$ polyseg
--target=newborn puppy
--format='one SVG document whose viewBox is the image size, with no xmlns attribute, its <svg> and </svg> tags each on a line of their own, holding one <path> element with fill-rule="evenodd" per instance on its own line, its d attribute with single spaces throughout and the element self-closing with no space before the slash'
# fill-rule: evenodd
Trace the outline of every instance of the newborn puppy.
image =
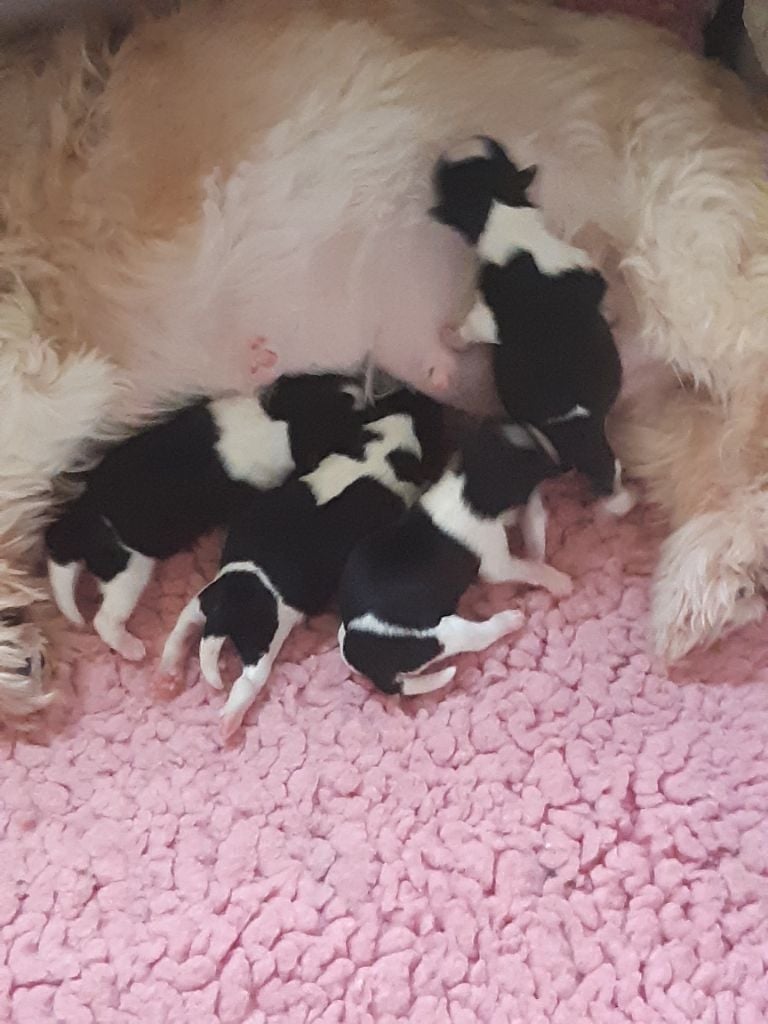
<svg viewBox="0 0 768 1024">
<path fill-rule="evenodd" d="M 306 617 L 327 611 L 336 594 L 340 575 L 351 550 L 366 535 L 397 519 L 417 496 L 421 462 L 427 455 L 419 438 L 431 434 L 430 422 L 440 415 L 439 407 L 426 398 L 401 394 L 388 400 L 386 413 L 365 426 L 361 459 L 339 454 L 329 455 L 314 471 L 275 490 L 255 495 L 248 507 L 231 525 L 217 578 L 189 602 L 165 644 L 161 666 L 163 673 L 176 676 L 183 654 L 185 638 L 192 627 L 204 628 L 199 650 L 201 671 L 210 684 L 220 689 L 219 656 L 226 638 L 231 639 L 242 662 L 242 673 L 235 682 L 221 714 L 224 739 L 233 734 L 268 678 L 274 660 L 291 629 Z"/>
<path fill-rule="evenodd" d="M 461 597 L 478 574 L 489 582 L 520 582 L 544 587 L 560 597 L 571 592 L 570 578 L 551 567 L 513 557 L 508 550 L 505 526 L 517 520 L 518 513 L 543 479 L 559 473 L 559 466 L 533 433 L 520 426 L 486 424 L 461 446 L 457 468 L 448 469 L 401 520 L 366 538 L 353 550 L 342 575 L 338 598 L 342 618 L 338 639 L 344 660 L 386 693 L 421 694 L 440 688 L 454 677 L 455 667 L 424 674 L 431 662 L 463 652 L 482 650 L 524 622 L 520 611 L 503 611 L 480 623 L 455 614 Z"/>
<path fill-rule="evenodd" d="M 459 332 L 465 341 L 493 343 L 495 379 L 500 398 L 512 420 L 531 424 L 545 436 L 557 452 L 563 472 L 573 468 L 585 474 L 595 494 L 607 498 L 603 505 L 616 514 L 626 514 L 634 500 L 621 483 L 621 469 L 605 435 L 605 420 L 621 389 L 622 371 L 620 358 L 610 329 L 600 310 L 607 284 L 584 251 L 559 240 L 547 230 L 539 210 L 528 199 L 527 190 L 535 178 L 536 168 L 518 169 L 496 141 L 479 136 L 439 161 L 433 177 L 438 200 L 432 216 L 456 230 L 476 249 L 481 262 L 475 301 Z"/>
<path fill-rule="evenodd" d="M 329 375 L 282 377 L 263 398 L 239 396 L 195 403 L 115 446 L 85 478 L 85 489 L 48 528 L 46 536 L 52 592 L 59 608 L 72 623 L 84 623 L 75 598 L 77 580 L 83 564 L 98 579 L 103 599 L 93 624 L 99 636 L 127 660 L 139 660 L 146 654 L 142 642 L 126 630 L 127 622 L 151 576 L 155 560 L 164 559 L 192 545 L 202 534 L 226 522 L 256 490 L 277 487 L 295 470 L 306 473 L 330 452 L 359 446 L 364 400 L 362 388 L 351 378 Z"/>
</svg>

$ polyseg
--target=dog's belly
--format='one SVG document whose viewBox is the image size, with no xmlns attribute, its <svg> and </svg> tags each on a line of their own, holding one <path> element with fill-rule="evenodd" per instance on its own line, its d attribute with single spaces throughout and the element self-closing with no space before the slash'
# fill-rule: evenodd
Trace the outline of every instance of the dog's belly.
<svg viewBox="0 0 768 1024">
<path fill-rule="evenodd" d="M 251 391 L 249 340 L 262 335 L 277 356 L 277 372 L 349 368 L 370 355 L 384 369 L 423 390 L 475 408 L 487 408 L 492 391 L 484 353 L 459 354 L 440 343 L 440 327 L 461 313 L 469 266 L 463 243 L 429 219 L 431 169 L 443 147 L 480 129 L 501 138 L 516 160 L 540 162 L 539 195 L 556 225 L 570 235 L 584 225 L 616 220 L 608 187 L 593 190 L 593 179 L 615 180 L 608 146 L 578 153 L 576 178 L 567 140 L 549 127 L 553 107 L 567 123 L 573 88 L 562 67 L 537 52 L 514 53 L 433 46 L 415 59 L 370 24 L 337 25 L 298 18 L 274 31 L 263 54 L 252 52 L 260 15 L 254 11 L 254 34 L 223 20 L 205 30 L 166 36 L 163 57 L 153 57 L 151 27 L 125 58 L 107 93 L 111 106 L 122 111 L 80 191 L 102 205 L 136 209 L 132 243 L 124 249 L 125 274 L 116 275 L 113 261 L 85 256 L 79 277 L 86 299 L 70 305 L 82 311 L 81 335 L 94 339 L 128 369 L 142 396 L 165 391 Z M 178 108 L 179 132 L 147 131 L 148 120 L 170 116 L 149 104 L 140 84 L 146 78 Z M 539 79 L 535 102 L 511 103 L 515 88 L 530 94 L 530 72 L 535 66 Z M 195 132 L 185 136 L 183 113 L 198 110 Z M 235 130 L 230 137 L 221 126 L 223 111 L 231 111 Z M 147 245 L 147 224 L 166 237 Z M 167 170 L 156 184 L 147 167 Z M 205 72 L 190 78 L 186 69 L 197 65 Z M 201 202 L 199 180 L 209 182 Z M 212 74 L 217 52 L 222 66 Z M 294 68 L 287 86 L 284 68 Z M 124 153 L 134 154 L 126 171 Z M 177 45 L 184 63 L 172 56 Z"/>
</svg>

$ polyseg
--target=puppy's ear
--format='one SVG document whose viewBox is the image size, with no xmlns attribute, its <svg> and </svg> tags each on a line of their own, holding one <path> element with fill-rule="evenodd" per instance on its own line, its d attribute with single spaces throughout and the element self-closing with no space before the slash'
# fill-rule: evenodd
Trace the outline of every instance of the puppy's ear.
<svg viewBox="0 0 768 1024">
<path fill-rule="evenodd" d="M 489 159 L 496 160 L 505 165 L 509 165 L 511 162 L 508 154 L 505 148 L 495 139 L 489 136 L 480 135 L 475 137 L 484 143 Z"/>
<path fill-rule="evenodd" d="M 523 169 L 518 172 L 518 179 L 521 188 L 526 189 L 532 184 L 538 172 L 538 168 L 535 164 Z"/>
</svg>

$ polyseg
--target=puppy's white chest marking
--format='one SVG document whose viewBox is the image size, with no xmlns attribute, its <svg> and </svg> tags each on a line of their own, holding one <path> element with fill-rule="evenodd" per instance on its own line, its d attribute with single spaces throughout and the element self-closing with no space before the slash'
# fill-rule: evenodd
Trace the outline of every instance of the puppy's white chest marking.
<svg viewBox="0 0 768 1024">
<path fill-rule="evenodd" d="M 265 411 L 258 400 L 247 396 L 236 396 L 212 402 L 210 409 L 219 433 L 219 439 L 215 446 L 218 456 L 231 479 L 245 482 L 257 487 L 271 487 L 283 482 L 293 469 L 288 427 L 285 421 L 272 420 Z"/>
<path fill-rule="evenodd" d="M 478 241 L 477 250 L 481 258 L 490 263 L 504 266 L 515 254 L 530 253 L 542 273 L 553 276 L 575 269 L 594 269 L 591 260 L 586 252 L 557 238 L 544 225 L 540 210 L 529 207 L 513 207 L 493 201 L 484 230 Z"/>
<path fill-rule="evenodd" d="M 358 480 L 367 477 L 376 480 L 410 505 L 414 499 L 418 490 L 412 483 L 401 481 L 395 473 L 387 457 L 393 451 L 400 449 L 413 453 L 418 459 L 422 456 L 421 447 L 414 433 L 411 417 L 403 414 L 393 414 L 375 422 L 369 429 L 379 435 L 365 446 L 365 456 L 363 460 L 356 460 L 341 454 L 331 455 L 313 472 L 301 478 L 310 487 L 316 504 L 320 506 L 334 499 Z"/>
</svg>

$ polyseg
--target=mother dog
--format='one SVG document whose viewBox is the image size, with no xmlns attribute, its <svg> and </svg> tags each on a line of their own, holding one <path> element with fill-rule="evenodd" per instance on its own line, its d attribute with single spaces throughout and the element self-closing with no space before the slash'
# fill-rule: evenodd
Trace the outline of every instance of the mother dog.
<svg viewBox="0 0 768 1024">
<path fill-rule="evenodd" d="M 7 49 L 0 87 L 0 193 L 4 201 L 0 253 L 0 712 L 25 715 L 46 701 L 41 676 L 45 599 L 33 574 L 51 477 L 82 453 L 84 442 L 192 391 L 252 390 L 276 371 L 351 367 L 366 357 L 421 388 L 475 406 L 489 402 L 483 353 L 458 354 L 441 344 L 442 327 L 458 321 L 470 270 L 462 243 L 429 219 L 431 169 L 439 153 L 454 140 L 480 132 L 500 139 L 519 163 L 539 165 L 536 199 L 557 233 L 586 247 L 611 282 L 609 299 L 631 386 L 615 428 L 616 447 L 628 468 L 644 477 L 669 514 L 673 530 L 663 548 L 655 580 L 651 630 L 657 649 L 673 657 L 761 614 L 768 506 L 764 381 L 768 378 L 768 227 L 757 121 L 737 83 L 676 48 L 670 37 L 640 25 L 561 12 L 547 4 L 485 0 L 315 0 L 191 0 L 178 14 L 138 25 L 118 46 L 105 33 L 71 33 Z"/>
</svg>

